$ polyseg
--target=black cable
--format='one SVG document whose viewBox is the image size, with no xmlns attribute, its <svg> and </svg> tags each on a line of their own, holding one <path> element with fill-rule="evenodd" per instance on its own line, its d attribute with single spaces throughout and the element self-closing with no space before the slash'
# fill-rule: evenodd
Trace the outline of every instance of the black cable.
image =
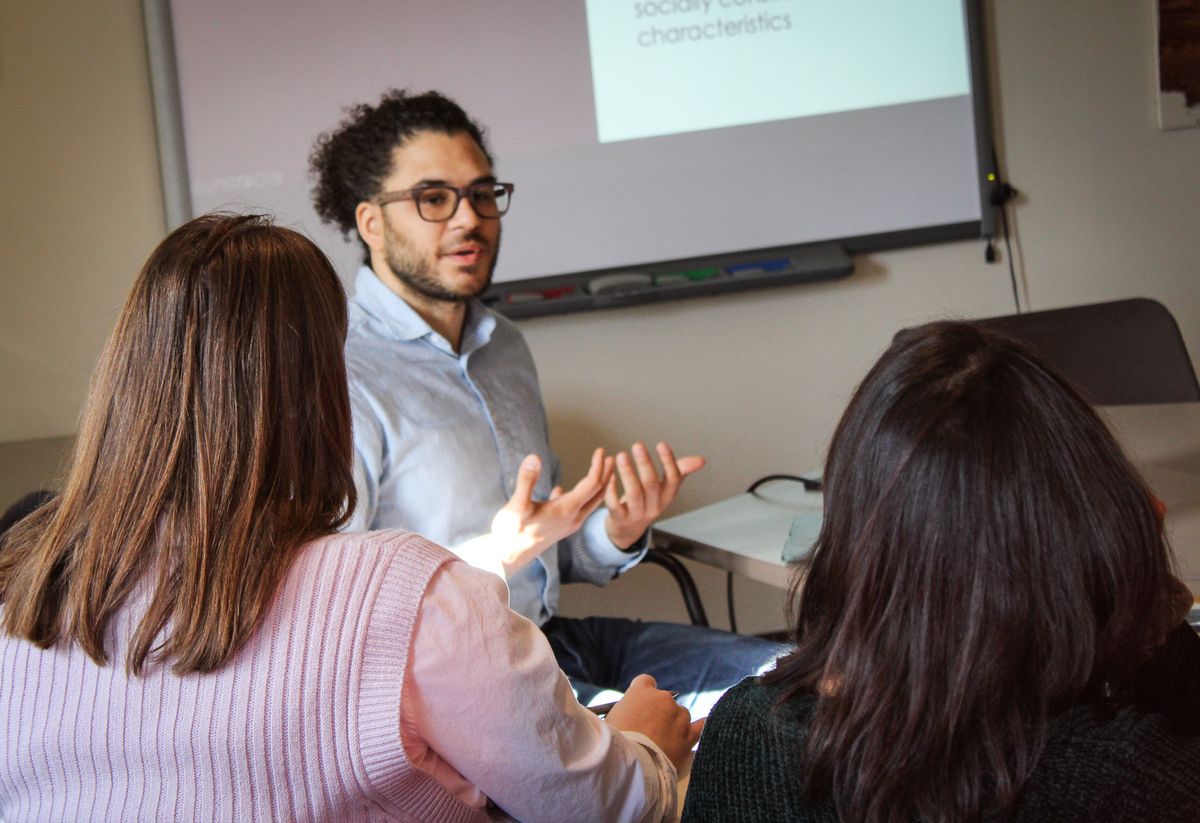
<svg viewBox="0 0 1200 823">
<path fill-rule="evenodd" d="M 772 474 L 760 478 L 752 483 L 746 492 L 753 494 L 759 487 L 768 482 L 776 480 L 786 480 L 801 483 L 807 492 L 820 491 L 822 487 L 821 481 L 810 478 L 787 474 Z"/>
<path fill-rule="evenodd" d="M 1007 204 L 1001 204 L 998 208 L 1003 231 L 1011 283 L 1016 313 L 1020 314 L 1022 310 L 1019 298 L 1019 293 L 1011 240 L 1007 216 Z"/>
<path fill-rule="evenodd" d="M 1004 177 L 999 162 L 997 153 L 993 147 L 992 156 L 992 167 L 997 178 L 989 199 L 999 216 L 1004 239 L 1016 314 L 1022 313 L 1017 279 L 1007 212 L 1009 202 L 1016 198 L 1019 193 Z M 987 263 L 995 263 L 995 253 L 994 240 L 990 237 L 984 254 Z"/>
</svg>

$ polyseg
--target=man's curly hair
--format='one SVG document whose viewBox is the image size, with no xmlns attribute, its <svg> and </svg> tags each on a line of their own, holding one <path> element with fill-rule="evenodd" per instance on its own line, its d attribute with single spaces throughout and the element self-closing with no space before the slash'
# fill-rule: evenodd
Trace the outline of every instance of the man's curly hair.
<svg viewBox="0 0 1200 823">
<path fill-rule="evenodd" d="M 309 159 L 310 175 L 315 181 L 313 199 L 316 212 L 322 221 L 338 227 L 346 239 L 356 232 L 356 207 L 379 193 L 383 180 L 392 172 L 392 151 L 418 132 L 429 131 L 447 134 L 467 133 L 478 145 L 491 165 L 492 160 L 481 129 L 456 102 L 435 91 L 410 96 L 405 90 L 392 89 L 385 93 L 376 105 L 360 104 L 349 109 L 347 116 L 336 130 L 319 135 Z M 365 264 L 370 262 L 369 250 L 363 242 Z"/>
</svg>

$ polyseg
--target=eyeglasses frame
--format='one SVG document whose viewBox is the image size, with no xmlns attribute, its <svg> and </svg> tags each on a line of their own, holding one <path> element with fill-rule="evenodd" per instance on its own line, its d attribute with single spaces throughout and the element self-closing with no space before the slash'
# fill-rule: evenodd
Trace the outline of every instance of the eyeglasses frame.
<svg viewBox="0 0 1200 823">
<path fill-rule="evenodd" d="M 424 184 L 405 190 L 379 193 L 373 200 L 375 204 L 381 207 L 390 203 L 413 199 L 419 217 L 427 222 L 440 223 L 453 219 L 462 201 L 471 190 L 482 186 L 501 187 L 506 193 L 507 201 L 503 210 L 494 216 L 480 214 L 472 201 L 468 198 L 472 209 L 480 219 L 499 219 L 506 214 L 511 205 L 511 198 L 515 188 L 514 184 L 494 181 L 481 181 L 462 187 L 457 187 L 446 184 Z M 419 194 L 430 189 L 441 189 L 453 191 L 456 197 L 453 207 L 445 218 L 439 219 L 426 218 L 417 199 Z"/>
</svg>

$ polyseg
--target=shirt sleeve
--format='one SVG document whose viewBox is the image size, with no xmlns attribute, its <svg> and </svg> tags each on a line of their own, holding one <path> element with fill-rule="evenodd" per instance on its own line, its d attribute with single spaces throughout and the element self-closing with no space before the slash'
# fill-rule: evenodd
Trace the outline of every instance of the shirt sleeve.
<svg viewBox="0 0 1200 823">
<path fill-rule="evenodd" d="M 409 761 L 435 778 L 464 803 L 481 808 L 489 799 L 514 818 L 531 823 L 569 818 L 614 821 L 655 821 L 675 819 L 677 802 L 675 769 L 663 752 L 643 735 L 624 735 L 578 704 L 545 638 L 534 624 L 507 608 L 507 593 L 502 580 L 461 562 L 449 562 L 434 575 L 417 615 L 401 702 L 401 736 Z"/>
<path fill-rule="evenodd" d="M 448 549 L 471 566 L 490 572 L 502 579 L 506 579 L 506 572 L 497 550 L 495 539 L 489 533 L 470 539 Z"/>
<path fill-rule="evenodd" d="M 558 559 L 560 576 L 565 583 L 586 582 L 602 585 L 637 564 L 645 556 L 648 542 L 645 534 L 626 551 L 616 547 L 609 538 L 605 526 L 608 510 L 602 506 L 591 514 L 580 529 L 559 543 Z"/>
<path fill-rule="evenodd" d="M 608 516 L 608 510 L 602 506 L 590 515 L 581 529 L 584 539 L 592 553 L 598 558 L 616 567 L 618 573 L 622 573 L 638 563 L 644 556 L 647 550 L 648 542 L 647 537 L 648 531 L 626 549 L 619 549 L 609 538 L 605 522 Z"/>
<path fill-rule="evenodd" d="M 383 448 L 382 437 L 378 423 L 366 409 L 367 403 L 356 391 L 352 380 L 350 386 L 352 416 L 354 455 L 352 470 L 357 499 L 355 509 L 351 517 L 341 529 L 345 532 L 360 532 L 370 530 L 373 526 L 378 505 L 379 481 L 382 474 Z"/>
</svg>

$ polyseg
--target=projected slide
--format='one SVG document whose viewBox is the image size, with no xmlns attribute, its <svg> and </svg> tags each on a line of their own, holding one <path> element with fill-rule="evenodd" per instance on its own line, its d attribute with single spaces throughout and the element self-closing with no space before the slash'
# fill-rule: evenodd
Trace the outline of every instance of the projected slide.
<svg viewBox="0 0 1200 823">
<path fill-rule="evenodd" d="M 610 0 L 586 0 L 586 10 L 598 137 L 604 143 L 968 95 L 970 82 L 962 0 Z"/>
</svg>

